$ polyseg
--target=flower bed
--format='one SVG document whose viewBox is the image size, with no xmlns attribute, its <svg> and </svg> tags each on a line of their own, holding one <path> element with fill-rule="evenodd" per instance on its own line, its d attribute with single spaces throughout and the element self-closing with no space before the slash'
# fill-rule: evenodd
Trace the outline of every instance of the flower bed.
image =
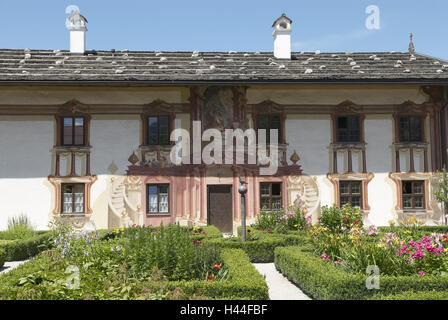
<svg viewBox="0 0 448 320">
<path fill-rule="evenodd" d="M 97 234 L 61 232 L 53 237 L 54 249 L 43 252 L 35 258 L 0 278 L 0 298 L 5 299 L 198 299 L 222 299 L 226 298 L 251 299 L 268 299 L 267 287 L 262 276 L 258 274 L 243 251 L 239 250 L 222 249 L 193 238 L 193 234 L 186 228 L 174 226 L 155 228 L 137 227 L 114 231 L 115 238 L 100 240 Z M 78 286 L 72 287 L 67 286 L 68 278 L 72 279 L 79 278 Z M 73 278 L 68 277 L 73 271 L 77 276 Z"/>
<path fill-rule="evenodd" d="M 407 276 L 396 276 L 380 275 L 379 280 L 380 290 L 367 289 L 366 282 L 369 275 L 348 272 L 333 263 L 330 263 L 313 253 L 311 247 L 283 247 L 275 249 L 275 264 L 277 269 L 289 279 L 300 287 L 306 294 L 315 299 L 346 300 L 355 300 L 372 298 L 376 294 L 388 295 L 411 291 L 417 292 L 434 290 L 437 291 L 448 291 L 448 277 L 444 276 L 421 276 L 417 275 Z"/>
</svg>

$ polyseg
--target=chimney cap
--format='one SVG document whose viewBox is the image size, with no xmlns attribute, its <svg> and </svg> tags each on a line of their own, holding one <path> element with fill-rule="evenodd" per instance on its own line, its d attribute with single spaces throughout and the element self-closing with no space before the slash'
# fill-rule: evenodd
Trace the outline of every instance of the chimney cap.
<svg viewBox="0 0 448 320">
<path fill-rule="evenodd" d="M 280 23 L 281 20 L 287 20 L 289 23 L 290 24 L 293 22 L 289 17 L 288 18 L 284 12 L 280 17 L 275 20 L 272 26 L 273 28 L 276 24 Z"/>
<path fill-rule="evenodd" d="M 88 23 L 87 19 L 82 15 L 80 13 L 78 10 L 75 10 L 68 18 L 68 19 L 70 23 L 70 28 L 84 28 L 86 27 L 86 23 Z"/>
</svg>

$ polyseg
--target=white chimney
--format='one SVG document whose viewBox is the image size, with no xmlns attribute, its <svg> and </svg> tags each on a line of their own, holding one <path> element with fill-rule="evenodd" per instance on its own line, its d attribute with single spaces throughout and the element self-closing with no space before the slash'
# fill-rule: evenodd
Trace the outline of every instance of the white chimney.
<svg viewBox="0 0 448 320">
<path fill-rule="evenodd" d="M 283 14 L 275 21 L 272 26 L 274 29 L 273 33 L 274 41 L 274 54 L 275 58 L 280 59 L 291 59 L 291 26 L 292 20 Z"/>
<path fill-rule="evenodd" d="M 69 21 L 68 29 L 70 30 L 70 52 L 73 53 L 84 54 L 86 47 L 86 33 L 87 29 L 85 24 L 88 23 L 87 19 L 76 10 L 72 15 L 70 15 L 68 19 Z"/>
</svg>

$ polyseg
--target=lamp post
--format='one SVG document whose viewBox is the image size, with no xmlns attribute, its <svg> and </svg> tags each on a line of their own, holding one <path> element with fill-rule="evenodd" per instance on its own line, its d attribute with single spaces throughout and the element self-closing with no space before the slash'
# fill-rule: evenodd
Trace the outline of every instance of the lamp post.
<svg viewBox="0 0 448 320">
<path fill-rule="evenodd" d="M 242 242 L 246 242 L 246 212 L 245 195 L 247 192 L 247 186 L 246 188 L 247 183 L 240 177 L 239 180 L 241 185 L 240 186 L 238 190 L 238 191 L 241 195 L 241 238 Z"/>
</svg>

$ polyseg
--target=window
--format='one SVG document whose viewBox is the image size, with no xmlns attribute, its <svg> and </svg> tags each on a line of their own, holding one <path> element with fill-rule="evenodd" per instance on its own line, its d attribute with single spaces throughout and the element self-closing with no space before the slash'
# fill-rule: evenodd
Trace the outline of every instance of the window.
<svg viewBox="0 0 448 320">
<path fill-rule="evenodd" d="M 361 142 L 361 122 L 359 116 L 340 116 L 342 117 L 337 117 L 336 122 L 336 138 L 337 142 L 342 143 L 352 143 Z"/>
<path fill-rule="evenodd" d="M 148 138 L 147 136 L 148 145 L 170 145 L 170 120 L 169 116 L 149 116 L 147 122 L 148 120 Z"/>
<path fill-rule="evenodd" d="M 147 185 L 147 213 L 169 213 L 169 185 Z"/>
<path fill-rule="evenodd" d="M 262 210 L 279 210 L 282 204 L 281 189 L 281 183 L 260 183 L 260 206 Z"/>
<path fill-rule="evenodd" d="M 62 141 L 62 145 L 67 146 L 85 146 L 85 121 L 83 117 L 63 117 Z"/>
<path fill-rule="evenodd" d="M 341 181 L 339 182 L 340 192 L 340 205 L 341 207 L 345 205 L 345 204 L 349 204 L 353 207 L 358 207 L 362 208 L 362 188 L 361 181 Z"/>
<path fill-rule="evenodd" d="M 403 208 L 404 210 L 409 209 L 425 209 L 425 189 L 423 181 L 402 181 L 402 190 Z"/>
<path fill-rule="evenodd" d="M 281 116 L 279 115 L 258 115 L 257 118 L 257 129 L 266 129 L 266 143 L 269 144 L 270 142 L 270 130 L 272 129 L 276 129 L 278 130 L 278 134 L 279 144 L 282 138 L 282 134 L 281 130 L 282 124 Z"/>
<path fill-rule="evenodd" d="M 399 136 L 399 142 L 423 142 L 423 118 L 418 116 L 400 116 L 398 120 Z"/>
<path fill-rule="evenodd" d="M 62 213 L 68 214 L 75 213 L 84 213 L 84 192 L 85 188 L 84 184 L 62 184 Z"/>
</svg>

